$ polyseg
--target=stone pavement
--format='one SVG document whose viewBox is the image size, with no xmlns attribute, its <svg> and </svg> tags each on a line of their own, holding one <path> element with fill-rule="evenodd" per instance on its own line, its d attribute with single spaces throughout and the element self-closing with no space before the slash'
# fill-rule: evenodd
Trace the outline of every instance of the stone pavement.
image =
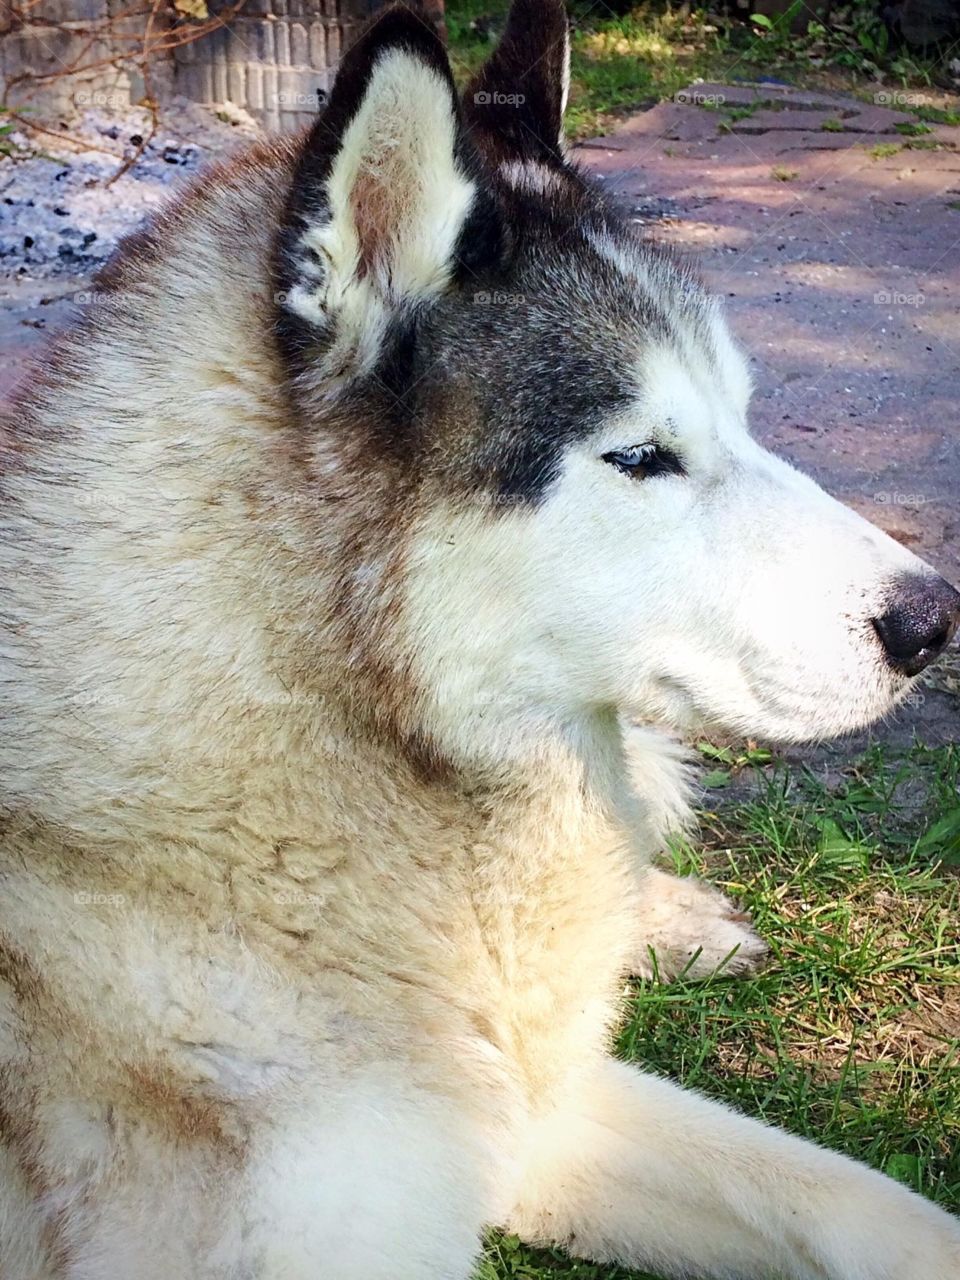
<svg viewBox="0 0 960 1280">
<path fill-rule="evenodd" d="M 748 351 L 757 384 L 752 421 L 758 437 L 817 477 L 830 490 L 960 583 L 960 128 L 937 125 L 919 136 L 904 136 L 896 126 L 916 127 L 916 117 L 883 104 L 899 100 L 895 92 L 877 93 L 878 106 L 843 97 L 768 85 L 754 87 L 700 83 L 627 122 L 610 136 L 581 144 L 576 153 L 649 229 L 654 238 L 696 258 L 709 286 L 724 296 L 734 331 Z"/>
</svg>

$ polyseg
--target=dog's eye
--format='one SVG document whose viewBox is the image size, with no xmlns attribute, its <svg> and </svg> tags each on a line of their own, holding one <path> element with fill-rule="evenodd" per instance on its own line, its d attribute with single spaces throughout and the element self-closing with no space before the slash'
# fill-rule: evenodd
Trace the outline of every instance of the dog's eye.
<svg viewBox="0 0 960 1280">
<path fill-rule="evenodd" d="M 622 450 L 612 451 L 602 455 L 604 461 L 614 466 L 622 472 L 636 479 L 645 479 L 666 474 L 684 475 L 685 471 L 680 459 L 674 452 L 649 442 Z"/>
</svg>

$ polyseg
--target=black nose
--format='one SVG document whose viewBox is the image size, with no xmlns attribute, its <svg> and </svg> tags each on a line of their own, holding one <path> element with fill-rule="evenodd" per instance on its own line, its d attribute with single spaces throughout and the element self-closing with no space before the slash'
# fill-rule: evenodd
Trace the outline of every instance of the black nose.
<svg viewBox="0 0 960 1280">
<path fill-rule="evenodd" d="M 891 595 L 889 605 L 882 615 L 872 620 L 890 665 L 905 675 L 915 676 L 933 661 L 951 641 L 960 621 L 960 593 L 943 579 L 932 575 L 920 575 L 900 581 Z"/>
</svg>

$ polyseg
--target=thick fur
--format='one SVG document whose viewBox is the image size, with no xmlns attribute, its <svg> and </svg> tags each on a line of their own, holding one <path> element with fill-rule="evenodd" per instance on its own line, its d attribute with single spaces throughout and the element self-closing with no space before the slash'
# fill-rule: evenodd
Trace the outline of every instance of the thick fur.
<svg viewBox="0 0 960 1280">
<path fill-rule="evenodd" d="M 524 95 L 536 141 L 458 108 L 442 49 L 413 14 L 390 13 L 349 54 L 326 116 L 309 136 L 261 148 L 205 178 L 120 255 L 106 297 L 56 352 L 4 443 L 0 719 L 3 908 L 0 938 L 0 1275 L 6 1280 L 468 1280 L 489 1223 L 590 1256 L 677 1274 L 812 1280 L 958 1280 L 960 1229 L 950 1216 L 881 1175 L 615 1062 L 607 1055 L 625 975 L 653 962 L 665 973 L 757 964 L 764 948 L 726 899 L 649 867 L 667 829 L 688 820 L 686 766 L 670 735 L 704 725 L 796 738 L 843 730 L 884 712 L 910 685 L 886 665 L 871 621 L 902 577 L 931 571 L 749 440 L 743 425 L 748 378 L 713 304 L 688 273 L 639 244 L 556 147 L 563 94 L 561 10 L 521 0 L 481 92 Z M 683 470 L 638 480 L 609 456 L 657 440 Z M 524 88 L 498 81 L 498 68 L 521 68 Z"/>
</svg>

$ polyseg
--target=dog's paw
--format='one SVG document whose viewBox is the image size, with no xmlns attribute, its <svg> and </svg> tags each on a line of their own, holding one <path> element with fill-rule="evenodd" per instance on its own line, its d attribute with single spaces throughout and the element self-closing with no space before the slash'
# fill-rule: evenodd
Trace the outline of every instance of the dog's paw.
<svg viewBox="0 0 960 1280">
<path fill-rule="evenodd" d="M 866 1280 L 902 1280 L 958 1280 L 960 1276 L 960 1219 L 903 1187 L 860 1167 L 840 1182 L 825 1181 L 818 1197 L 822 1201 L 814 1219 L 819 1229 L 812 1232 L 803 1253 L 805 1262 L 814 1255 L 823 1266 L 823 1274 L 832 1277 L 858 1276 Z"/>
<path fill-rule="evenodd" d="M 698 978 L 720 972 L 730 975 L 746 975 L 758 971 L 768 955 L 767 945 L 752 928 L 749 914 L 740 909 L 720 891 L 693 878 L 679 878 L 652 870 L 645 874 L 633 971 L 638 976 L 672 980 L 680 976 Z"/>
</svg>

